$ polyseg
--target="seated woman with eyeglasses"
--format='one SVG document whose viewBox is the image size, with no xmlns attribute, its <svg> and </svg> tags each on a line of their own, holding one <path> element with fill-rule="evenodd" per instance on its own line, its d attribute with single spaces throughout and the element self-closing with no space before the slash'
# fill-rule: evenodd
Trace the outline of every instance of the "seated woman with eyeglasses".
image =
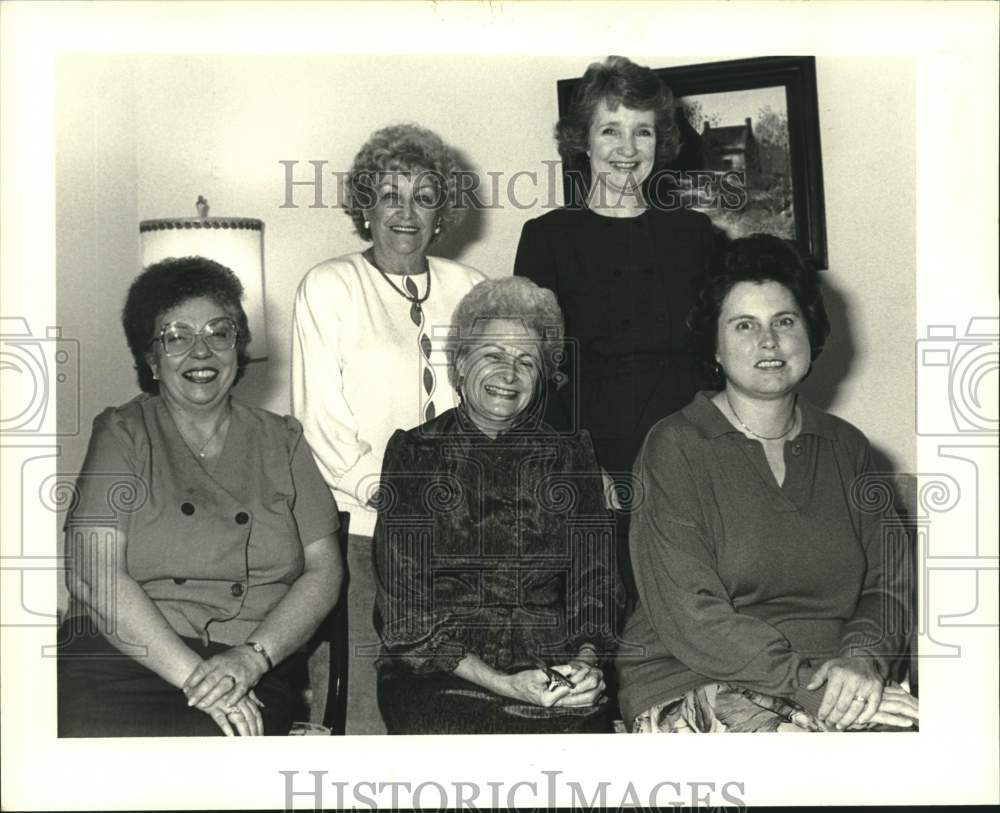
<svg viewBox="0 0 1000 813">
<path fill-rule="evenodd" d="M 163 736 L 288 734 L 294 693 L 289 680 L 296 654 L 331 608 L 339 591 L 342 569 L 337 542 L 338 508 L 317 468 L 298 421 L 240 403 L 230 396 L 248 361 L 249 333 L 239 280 L 229 269 L 201 257 L 166 260 L 146 269 L 131 285 L 122 318 L 143 394 L 98 416 L 67 520 L 68 585 L 72 600 L 60 633 L 58 656 L 58 736 Z"/>
</svg>

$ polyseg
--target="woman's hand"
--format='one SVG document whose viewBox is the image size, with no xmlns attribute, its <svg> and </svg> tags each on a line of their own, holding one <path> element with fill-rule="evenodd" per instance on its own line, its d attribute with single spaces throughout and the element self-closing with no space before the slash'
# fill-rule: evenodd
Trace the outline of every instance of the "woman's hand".
<svg viewBox="0 0 1000 813">
<path fill-rule="evenodd" d="M 863 726 L 872 720 L 878 710 L 883 691 L 883 683 L 875 668 L 872 660 L 865 658 L 837 657 L 824 662 L 816 671 L 806 688 L 813 691 L 827 682 L 827 687 L 818 714 L 818 719 L 827 726 L 842 730 L 857 725 Z"/>
<path fill-rule="evenodd" d="M 917 698 L 898 685 L 888 685 L 883 688 L 880 702 L 876 711 L 867 722 L 868 726 L 875 725 L 888 725 L 905 728 L 911 727 L 919 722 Z M 858 723 L 852 726 L 852 730 L 863 729 L 867 725 Z"/>
<path fill-rule="evenodd" d="M 266 673 L 268 667 L 263 657 L 248 646 L 240 645 L 202 661 L 189 676 L 182 687 L 190 705 L 206 711 L 221 699 L 226 706 L 235 706 Z"/>
<path fill-rule="evenodd" d="M 262 704 L 251 690 L 247 695 L 231 706 L 219 700 L 202 710 L 209 715 L 226 736 L 235 736 L 238 732 L 239 736 L 262 736 L 264 732 L 263 720 L 260 710 Z"/>
<path fill-rule="evenodd" d="M 606 687 L 604 682 L 602 670 L 595 665 L 585 660 L 579 659 L 573 659 L 568 664 L 552 667 L 571 680 L 575 685 L 568 693 L 557 701 L 556 705 L 560 706 L 575 707 L 596 705 L 602 699 Z"/>
<path fill-rule="evenodd" d="M 550 680 L 542 669 L 530 669 L 501 677 L 498 688 L 500 694 L 537 706 L 548 707 L 555 705 L 572 691 L 569 687 L 562 685 L 556 685 L 550 689 Z M 559 671 L 565 672 L 566 666 Z"/>
</svg>

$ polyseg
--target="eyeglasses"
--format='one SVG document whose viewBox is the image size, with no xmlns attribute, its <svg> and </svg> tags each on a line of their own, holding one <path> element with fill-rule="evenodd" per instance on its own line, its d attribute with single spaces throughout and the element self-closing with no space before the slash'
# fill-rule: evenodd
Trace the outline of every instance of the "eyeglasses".
<svg viewBox="0 0 1000 813">
<path fill-rule="evenodd" d="M 193 349 L 199 336 L 203 339 L 205 344 L 211 351 L 218 352 L 231 350 L 236 346 L 239 330 L 236 321 L 229 317 L 219 317 L 208 321 L 200 331 L 183 322 L 172 322 L 164 326 L 157 337 L 151 342 L 160 341 L 166 356 L 171 357 L 184 355 Z"/>
</svg>

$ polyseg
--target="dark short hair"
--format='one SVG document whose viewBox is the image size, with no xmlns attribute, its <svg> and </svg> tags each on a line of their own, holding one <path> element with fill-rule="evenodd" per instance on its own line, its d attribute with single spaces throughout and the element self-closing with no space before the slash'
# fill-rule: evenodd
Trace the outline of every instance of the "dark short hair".
<svg viewBox="0 0 1000 813">
<path fill-rule="evenodd" d="M 155 337 L 159 320 L 165 312 L 192 299 L 204 297 L 215 302 L 236 320 L 238 329 L 237 345 L 237 371 L 234 384 L 240 380 L 249 361 L 248 347 L 251 337 L 247 317 L 242 305 L 243 287 L 238 277 L 228 268 L 212 260 L 198 256 L 179 258 L 168 258 L 149 266 L 138 275 L 130 286 L 122 312 L 122 323 L 133 358 L 140 388 L 147 393 L 156 394 L 160 391 L 147 359 L 151 344 Z"/>
<path fill-rule="evenodd" d="M 652 175 L 675 158 L 680 148 L 680 135 L 676 121 L 674 97 L 670 89 L 650 68 L 638 65 L 621 56 L 608 56 L 604 62 L 591 63 L 577 86 L 567 112 L 555 126 L 555 136 L 564 169 L 582 180 L 584 195 L 588 191 L 592 181 L 587 153 L 589 145 L 589 132 L 595 111 L 602 101 L 613 109 L 623 105 L 629 109 L 655 112 L 656 154 Z"/>
<path fill-rule="evenodd" d="M 437 222 L 442 234 L 459 222 L 465 211 L 456 207 L 457 177 L 460 169 L 457 154 L 435 132 L 417 125 L 404 123 L 385 127 L 374 132 L 356 154 L 346 179 L 343 207 L 353 222 L 357 233 L 366 241 L 372 240 L 370 227 L 366 226 L 366 210 L 374 206 L 376 189 L 381 175 L 388 173 L 428 174 L 437 188 Z M 441 236 L 433 234 L 431 244 Z"/>
<path fill-rule="evenodd" d="M 473 334 L 476 322 L 489 319 L 508 319 L 520 322 L 538 337 L 544 380 L 552 380 L 557 375 L 564 345 L 564 318 L 554 293 L 526 278 L 513 276 L 482 281 L 469 290 L 455 308 L 447 350 L 449 380 L 456 385 L 456 365 L 479 339 Z"/>
<path fill-rule="evenodd" d="M 811 361 L 815 361 L 822 352 L 830 332 L 830 323 L 823 301 L 818 272 L 804 261 L 792 242 L 769 234 L 756 234 L 721 244 L 715 253 L 707 276 L 688 319 L 691 343 L 713 386 L 721 387 L 724 382 L 724 374 L 715 360 L 719 318 L 724 300 L 735 285 L 741 282 L 761 283 L 771 281 L 781 284 L 793 295 L 802 314 L 811 346 Z"/>
</svg>

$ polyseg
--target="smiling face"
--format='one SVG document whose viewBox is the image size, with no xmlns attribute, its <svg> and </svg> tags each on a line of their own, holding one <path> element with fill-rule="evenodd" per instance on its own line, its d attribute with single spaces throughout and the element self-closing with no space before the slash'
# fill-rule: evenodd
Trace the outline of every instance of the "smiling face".
<svg viewBox="0 0 1000 813">
<path fill-rule="evenodd" d="M 375 205 L 366 211 L 375 248 L 382 255 L 410 256 L 414 254 L 423 255 L 434 235 L 434 228 L 438 207 L 441 203 L 441 191 L 430 173 L 418 169 L 410 173 L 400 171 L 382 173 L 375 187 Z"/>
<path fill-rule="evenodd" d="M 469 416 L 484 433 L 493 436 L 512 427 L 531 402 L 541 381 L 542 365 L 539 336 L 518 320 L 504 319 L 486 319 L 475 324 L 471 346 L 458 361 L 457 372 Z"/>
<path fill-rule="evenodd" d="M 192 347 L 185 354 L 168 356 L 159 337 L 163 327 L 172 323 L 183 323 L 198 331 L 212 320 L 233 315 L 209 297 L 198 297 L 186 301 L 161 314 L 157 322 L 148 361 L 159 381 L 160 396 L 173 406 L 182 410 L 211 409 L 224 401 L 234 383 L 238 367 L 236 350 L 212 350 L 202 337 L 198 337 Z"/>
<path fill-rule="evenodd" d="M 634 110 L 619 104 L 616 109 L 609 108 L 607 101 L 602 99 L 595 110 L 591 121 L 588 138 L 588 151 L 592 176 L 591 189 L 601 185 L 612 195 L 636 191 L 653 169 L 656 145 L 655 114 L 653 110 Z"/>
<path fill-rule="evenodd" d="M 723 367 L 727 390 L 751 399 L 770 399 L 783 396 L 793 391 L 809 370 L 811 359 L 811 348 L 805 322 L 795 298 L 789 289 L 774 280 L 760 283 L 740 282 L 733 286 L 723 301 L 718 323 L 716 360 Z"/>
</svg>

